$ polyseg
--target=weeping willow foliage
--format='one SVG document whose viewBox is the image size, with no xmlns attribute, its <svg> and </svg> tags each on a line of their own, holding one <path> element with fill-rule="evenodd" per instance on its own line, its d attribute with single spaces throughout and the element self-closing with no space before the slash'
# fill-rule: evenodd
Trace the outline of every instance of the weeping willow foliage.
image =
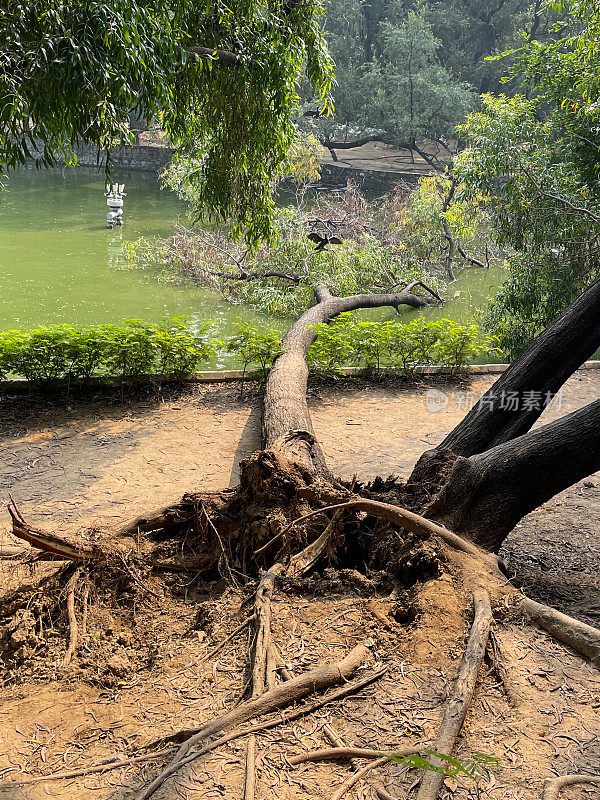
<svg viewBox="0 0 600 800">
<path fill-rule="evenodd" d="M 132 112 L 143 118 L 159 117 L 161 126 L 182 156 L 192 158 L 188 180 L 196 186 L 198 206 L 220 218 L 231 220 L 254 240 L 271 235 L 273 184 L 285 161 L 295 135 L 296 84 L 304 72 L 325 114 L 334 73 L 322 34 L 322 0 L 209 0 L 199 3 L 189 0 L 36 0 L 6 0 L 0 6 L 0 167 L 12 168 L 34 157 L 39 165 L 53 165 L 61 156 L 74 161 L 73 149 L 79 141 L 104 149 L 133 142 L 127 116 Z"/>
</svg>

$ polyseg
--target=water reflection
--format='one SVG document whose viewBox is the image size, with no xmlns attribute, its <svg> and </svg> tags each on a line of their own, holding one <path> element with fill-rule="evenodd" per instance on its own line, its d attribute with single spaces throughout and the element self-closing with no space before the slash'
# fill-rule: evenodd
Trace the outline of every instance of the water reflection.
<svg viewBox="0 0 600 800">
<path fill-rule="evenodd" d="M 124 267 L 126 262 L 123 241 L 124 243 L 123 228 L 113 228 L 110 232 L 110 237 L 107 242 L 106 252 L 107 254 L 107 263 L 110 269 L 120 269 Z"/>
</svg>

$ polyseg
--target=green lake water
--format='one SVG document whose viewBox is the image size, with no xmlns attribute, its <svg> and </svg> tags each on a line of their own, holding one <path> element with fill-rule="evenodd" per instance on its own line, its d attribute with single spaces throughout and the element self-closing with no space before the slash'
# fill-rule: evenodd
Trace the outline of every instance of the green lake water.
<svg viewBox="0 0 600 800">
<path fill-rule="evenodd" d="M 226 337 L 237 319 L 263 321 L 283 328 L 287 324 L 247 308 L 227 304 L 211 291 L 191 284 L 179 284 L 162 280 L 159 275 L 129 267 L 122 243 L 144 237 L 169 234 L 178 218 L 185 223 L 185 207 L 173 193 L 161 189 L 154 175 L 138 173 L 120 173 L 118 181 L 125 184 L 124 227 L 107 230 L 105 220 L 104 176 L 90 168 L 65 169 L 61 170 L 23 169 L 11 174 L 0 197 L 0 329 L 27 329 L 41 325 L 68 322 L 76 324 L 118 322 L 135 316 L 152 321 L 167 316 L 187 314 L 197 321 L 212 320 L 219 326 L 219 336 Z M 445 293 L 448 300 L 443 309 L 433 308 L 420 312 L 402 309 L 401 318 L 409 319 L 417 313 L 433 318 L 448 317 L 460 322 L 472 321 L 476 310 L 495 289 L 501 280 L 501 270 L 464 269 Z M 374 312 L 376 318 L 398 318 L 392 309 Z"/>
</svg>

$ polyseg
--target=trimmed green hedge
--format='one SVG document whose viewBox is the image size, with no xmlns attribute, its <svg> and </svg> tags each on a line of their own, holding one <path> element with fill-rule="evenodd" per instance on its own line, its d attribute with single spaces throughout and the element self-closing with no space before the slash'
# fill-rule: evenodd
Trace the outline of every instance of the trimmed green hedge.
<svg viewBox="0 0 600 800">
<path fill-rule="evenodd" d="M 23 377 L 32 382 L 45 383 L 60 380 L 85 383 L 96 377 L 111 376 L 123 384 L 137 384 L 150 373 L 162 380 L 181 378 L 191 373 L 214 355 L 216 343 L 208 339 L 209 322 L 192 330 L 183 316 L 153 324 L 138 320 L 129 320 L 120 325 L 87 326 L 81 327 L 66 324 L 45 327 L 25 332 L 16 330 L 0 332 L 0 380 L 9 376 Z"/>
<path fill-rule="evenodd" d="M 210 322 L 190 329 L 186 317 L 178 317 L 153 324 L 131 319 L 120 325 L 86 326 L 60 325 L 45 327 L 26 332 L 12 331 L 0 332 L 0 380 L 9 377 L 21 377 L 38 384 L 60 381 L 84 384 L 95 378 L 114 378 L 122 385 L 137 385 L 152 376 L 160 381 L 180 379 L 192 373 L 211 359 L 222 342 L 209 339 Z M 436 364 L 446 367 L 451 374 L 464 370 L 477 358 L 487 353 L 496 355 L 495 338 L 481 334 L 476 325 L 461 325 L 446 319 L 431 321 L 418 318 L 407 324 L 396 322 L 360 322 L 348 314 L 341 314 L 330 323 L 315 326 L 318 337 L 310 349 L 308 357 L 311 370 L 323 374 L 335 374 L 343 367 L 352 365 L 378 372 L 393 372 L 410 377 L 419 365 Z M 225 344 L 225 349 L 241 359 L 245 370 L 258 367 L 264 380 L 273 360 L 281 351 L 281 333 L 278 329 L 247 324 L 239 322 L 236 334 Z"/>
<path fill-rule="evenodd" d="M 406 376 L 414 375 L 416 367 L 435 364 L 446 368 L 451 375 L 464 371 L 478 358 L 487 354 L 493 356 L 497 354 L 495 337 L 483 335 L 476 324 L 461 325 L 448 319 L 429 321 L 419 317 L 408 323 L 392 321 L 379 322 L 359 321 L 353 318 L 352 314 L 346 313 L 338 316 L 332 322 L 314 326 L 318 337 L 309 352 L 309 363 L 312 370 L 326 374 L 335 374 L 341 367 L 354 365 L 378 373 L 386 371 Z"/>
</svg>

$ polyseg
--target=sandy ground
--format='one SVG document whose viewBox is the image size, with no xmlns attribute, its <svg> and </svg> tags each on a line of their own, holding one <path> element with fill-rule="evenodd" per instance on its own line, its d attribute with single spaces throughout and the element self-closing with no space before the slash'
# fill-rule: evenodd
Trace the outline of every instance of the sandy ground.
<svg viewBox="0 0 600 800">
<path fill-rule="evenodd" d="M 400 150 L 384 143 L 371 142 L 360 147 L 347 150 L 336 150 L 338 161 L 334 162 L 329 151 L 324 149 L 321 159 L 322 163 L 330 165 L 340 165 L 360 170 L 395 172 L 402 174 L 427 175 L 432 173 L 432 168 L 425 160 L 416 154 L 412 155 L 409 150 Z M 439 146 L 432 144 L 427 147 L 428 152 L 435 153 L 441 162 L 445 160 L 448 154 Z"/>
<path fill-rule="evenodd" d="M 236 483 L 239 460 L 259 446 L 260 398 L 254 391 L 241 400 L 237 386 L 194 386 L 170 398 L 64 400 L 51 402 L 23 397 L 2 402 L 0 480 L 2 501 L 11 493 L 27 519 L 48 529 L 68 531 L 117 525 L 197 488 L 217 488 Z M 4 687 L 0 707 L 0 780 L 76 767 L 119 753 L 129 753 L 161 736 L 212 715 L 238 701 L 250 642 L 239 636 L 216 660 L 202 661 L 208 648 L 219 642 L 247 615 L 241 595 L 227 589 L 205 619 L 193 594 L 173 606 L 150 594 L 134 628 L 125 628 L 124 617 L 107 618 L 100 597 L 89 630 L 106 652 L 123 658 L 135 651 L 135 638 L 154 641 L 131 673 L 109 683 L 84 681 L 77 664 L 59 681 L 26 681 Z M 389 626 L 382 626 L 369 600 L 343 587 L 320 599 L 309 581 L 305 595 L 277 596 L 274 606 L 274 635 L 288 664 L 298 671 L 339 656 L 368 636 L 375 642 L 376 663 L 389 663 L 389 673 L 375 687 L 324 712 L 260 738 L 258 773 L 260 798 L 328 798 L 348 775 L 348 765 L 307 765 L 293 772 L 285 767 L 285 756 L 326 745 L 321 726 L 328 721 L 345 741 L 365 747 L 398 747 L 434 736 L 444 699 L 459 662 L 468 621 L 448 616 L 405 629 L 388 616 Z M 501 765 L 475 790 L 472 782 L 447 783 L 442 797 L 500 800 L 539 800 L 543 776 L 558 772 L 597 770 L 600 763 L 600 680 L 597 670 L 535 630 L 508 624 L 503 627 L 503 644 L 510 655 L 514 681 L 525 685 L 530 702 L 510 709 L 495 672 L 486 667 L 457 752 L 462 758 L 476 751 L 498 756 Z M 445 409 L 432 412 L 426 388 L 343 384 L 315 389 L 309 398 L 314 422 L 331 467 L 345 478 L 394 473 L 406 476 L 422 451 L 438 443 L 465 413 L 465 406 L 488 387 L 492 378 L 478 378 L 459 386 L 435 385 L 447 398 Z M 529 592 L 598 625 L 600 476 L 595 475 L 566 491 L 523 521 L 507 541 L 504 555 Z M 189 769 L 157 795 L 157 799 L 242 797 L 244 745 L 235 743 Z M 73 799 L 121 800 L 157 772 L 153 763 L 72 782 L 42 783 L 28 787 L 0 789 L 1 800 L 40 800 L 48 796 Z M 548 409 L 543 421 L 598 399 L 600 373 L 582 370 L 566 384 L 559 408 Z M 394 797 L 401 798 L 410 780 L 399 765 L 388 765 L 378 776 Z M 7 585 L 30 580 L 27 566 L 2 573 Z M 375 783 L 365 782 L 347 797 L 372 798 Z M 561 794 L 561 800 L 600 797 L 597 790 Z M 464 587 L 447 584 L 448 608 Z M 391 614 L 395 604 L 380 599 L 378 613 Z M 1 519 L 3 541 L 10 541 L 7 514 Z"/>
<path fill-rule="evenodd" d="M 237 385 L 195 385 L 172 399 L 105 400 L 42 402 L 33 398 L 19 398 L 17 403 L 5 400 L 0 428 L 2 455 L 0 462 L 0 497 L 6 501 L 10 492 L 27 518 L 41 527 L 73 532 L 90 527 L 111 527 L 169 503 L 188 491 L 236 484 L 240 460 L 260 446 L 260 396 L 250 388 L 241 399 Z M 440 442 L 466 412 L 466 408 L 493 383 L 493 376 L 476 378 L 463 386 L 436 384 L 435 391 L 447 396 L 447 407 L 433 412 L 426 385 L 403 388 L 352 384 L 348 382 L 313 390 L 310 403 L 315 429 L 333 470 L 347 480 L 356 474 L 360 481 L 396 473 L 406 478 L 422 452 Z M 600 567 L 600 476 L 596 475 L 572 487 L 526 518 L 509 538 L 503 551 L 537 599 L 550 592 L 563 610 L 584 615 L 592 622 L 600 620 L 600 600 L 589 600 L 597 592 Z M 586 370 L 578 372 L 565 386 L 559 403 L 545 412 L 538 425 L 587 404 L 600 395 L 600 371 Z M 7 514 L 0 519 L 0 537 L 10 529 Z M 564 582 L 555 577 L 559 572 L 564 574 Z"/>
</svg>

